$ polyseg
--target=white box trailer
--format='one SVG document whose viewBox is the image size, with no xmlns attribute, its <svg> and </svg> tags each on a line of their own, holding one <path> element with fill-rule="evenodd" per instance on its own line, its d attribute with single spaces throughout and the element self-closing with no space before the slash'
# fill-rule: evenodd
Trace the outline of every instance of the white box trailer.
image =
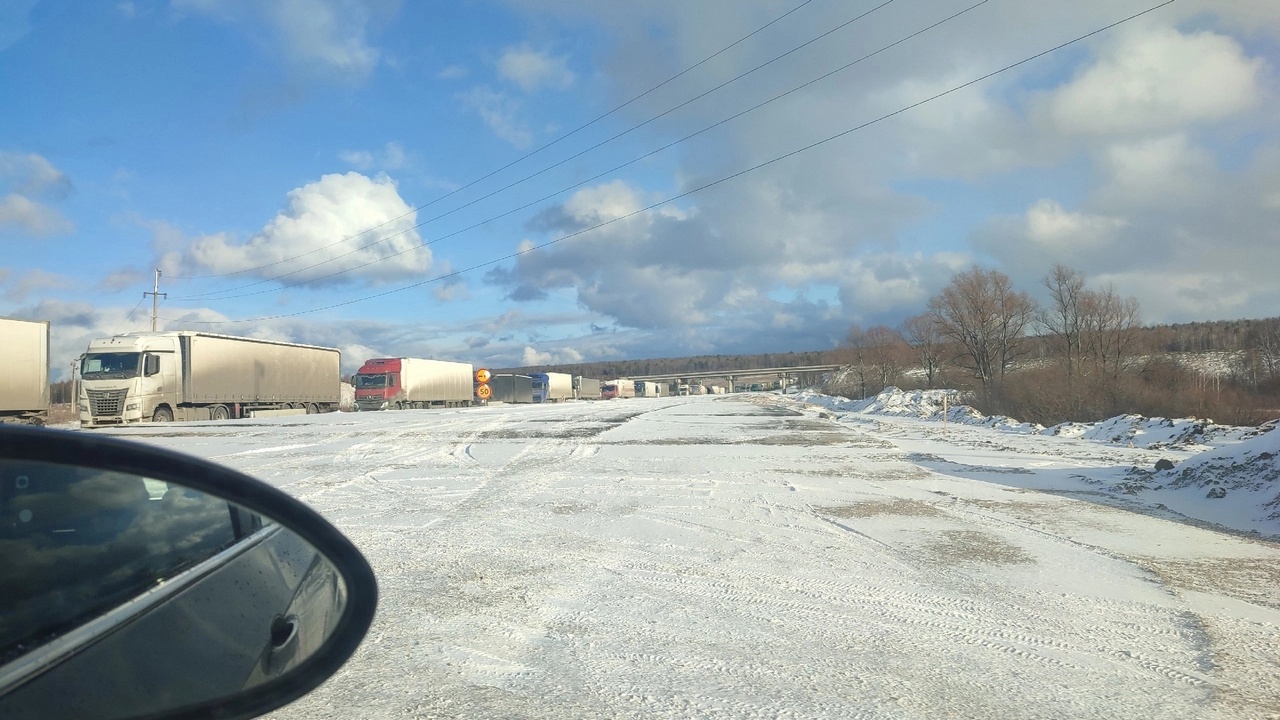
<svg viewBox="0 0 1280 720">
<path fill-rule="evenodd" d="M 14 422 L 42 424 L 46 421 L 50 400 L 49 369 L 49 322 L 4 318 L 0 318 L 0 422 Z"/>
<path fill-rule="evenodd" d="M 460 407 L 472 405 L 474 400 L 474 370 L 470 363 L 413 358 L 374 358 L 366 361 L 353 378 L 358 410 L 409 409 L 422 409 L 432 407 Z"/>
<path fill-rule="evenodd" d="M 565 373 L 549 372 L 547 373 L 530 373 L 529 376 L 532 380 L 533 402 L 537 403 L 562 401 L 573 397 L 573 384 L 572 375 Z"/>
<path fill-rule="evenodd" d="M 635 397 L 660 397 L 660 388 L 658 383 L 645 381 L 636 381 L 634 384 Z"/>
<path fill-rule="evenodd" d="M 636 396 L 635 383 L 627 378 L 620 378 L 616 380 L 602 383 L 601 390 L 601 396 L 603 399 L 624 398 L 633 398 Z"/>
<path fill-rule="evenodd" d="M 574 380 L 574 397 L 578 399 L 589 399 L 596 400 L 601 399 L 601 380 L 575 375 Z"/>
<path fill-rule="evenodd" d="M 129 333 L 91 341 L 81 361 L 79 410 L 82 426 L 91 427 L 146 422 L 217 420 L 250 417 L 262 411 L 285 410 L 308 414 L 336 410 L 340 402 L 340 351 L 336 349 L 282 342 L 187 331 Z"/>
</svg>

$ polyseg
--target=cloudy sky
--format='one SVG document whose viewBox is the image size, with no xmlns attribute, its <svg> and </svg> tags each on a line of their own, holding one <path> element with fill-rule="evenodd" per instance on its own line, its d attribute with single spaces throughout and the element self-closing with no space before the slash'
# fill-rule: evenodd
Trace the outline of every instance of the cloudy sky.
<svg viewBox="0 0 1280 720">
<path fill-rule="evenodd" d="M 466 3 L 383 0 L 7 0 L 0 16 L 0 315 L 51 320 L 55 370 L 67 366 L 92 337 L 149 328 L 152 270 L 162 269 L 160 327 L 268 337 L 342 347 L 347 371 L 373 355 L 426 356 L 494 366 L 693 354 L 823 349 L 837 344 L 851 324 L 894 324 L 919 311 L 952 274 L 976 264 L 1001 269 L 1032 294 L 1053 262 L 1063 262 L 1141 301 L 1146 322 L 1280 316 L 1280 3 L 1273 0 L 1181 0 L 976 83 L 971 82 L 1155 6 L 1160 0 L 781 0 L 602 2 L 595 0 L 476 0 Z"/>
</svg>

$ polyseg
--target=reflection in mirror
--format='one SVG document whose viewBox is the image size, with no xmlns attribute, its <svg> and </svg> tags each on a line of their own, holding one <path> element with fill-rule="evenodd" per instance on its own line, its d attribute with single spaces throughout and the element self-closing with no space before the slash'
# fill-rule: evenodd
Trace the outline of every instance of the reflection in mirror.
<svg viewBox="0 0 1280 720">
<path fill-rule="evenodd" d="M 0 460 L 0 629 L 0 716 L 122 717 L 168 710 L 230 695 L 273 678 L 302 662 L 333 632 L 346 600 L 346 590 L 332 565 L 305 542 L 277 524 L 214 496 L 151 478 L 55 464 Z"/>
</svg>

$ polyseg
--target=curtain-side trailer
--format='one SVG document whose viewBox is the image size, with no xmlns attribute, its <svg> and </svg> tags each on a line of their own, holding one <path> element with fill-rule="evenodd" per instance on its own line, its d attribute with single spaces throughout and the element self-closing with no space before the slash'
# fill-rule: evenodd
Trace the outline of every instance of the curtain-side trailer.
<svg viewBox="0 0 1280 720">
<path fill-rule="evenodd" d="M 43 424 L 47 418 L 50 400 L 49 371 L 49 322 L 0 318 L 0 422 L 12 422 Z"/>
<path fill-rule="evenodd" d="M 472 405 L 474 397 L 473 369 L 471 364 L 465 363 L 413 358 L 376 358 L 365 361 L 353 379 L 358 410 L 421 409 L 432 407 L 459 407 Z"/>
<path fill-rule="evenodd" d="M 596 400 L 601 399 L 601 380 L 575 375 L 574 380 L 574 397 L 577 399 L 587 399 Z"/>
<path fill-rule="evenodd" d="M 492 392 L 489 402 L 494 403 L 500 402 L 517 404 L 533 402 L 532 387 L 532 380 L 530 376 L 505 373 L 507 374 L 494 374 L 488 383 Z"/>
<path fill-rule="evenodd" d="M 89 427 L 147 422 L 219 420 L 287 413 L 308 414 L 336 410 L 340 402 L 340 351 L 336 349 L 266 340 L 184 331 L 130 333 L 92 340 L 80 364 L 79 412 L 82 426 Z"/>
</svg>

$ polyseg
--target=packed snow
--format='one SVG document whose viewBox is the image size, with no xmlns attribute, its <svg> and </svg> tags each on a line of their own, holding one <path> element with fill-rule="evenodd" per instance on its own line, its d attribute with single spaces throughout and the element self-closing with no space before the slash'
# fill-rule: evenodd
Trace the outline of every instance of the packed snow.
<svg viewBox="0 0 1280 720">
<path fill-rule="evenodd" d="M 128 428 L 108 432 L 197 454 L 246 471 L 309 503 L 351 537 L 375 567 L 382 593 L 377 619 L 361 647 L 338 675 L 273 718 L 529 717 L 574 718 L 794 717 L 801 718 L 1077 717 L 1244 718 L 1280 714 L 1280 545 L 1272 539 L 1280 524 L 1259 516 L 1254 500 L 1275 493 L 1276 431 L 1260 431 L 1212 446 L 1145 447 L 1139 442 L 1046 433 L 980 419 L 943 423 L 928 394 L 914 415 L 901 397 L 860 404 L 816 395 L 743 394 L 425 411 L 358 413 Z M 1206 499 L 1205 483 L 1227 490 L 1224 499 Z M 1153 469 L 1162 458 L 1175 462 L 1172 472 Z"/>
</svg>

